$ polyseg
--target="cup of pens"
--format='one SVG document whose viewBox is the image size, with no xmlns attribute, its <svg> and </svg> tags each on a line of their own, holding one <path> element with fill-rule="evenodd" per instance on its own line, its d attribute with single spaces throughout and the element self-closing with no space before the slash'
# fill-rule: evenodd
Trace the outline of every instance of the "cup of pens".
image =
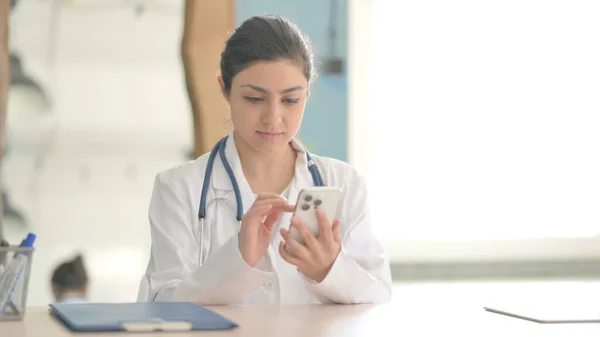
<svg viewBox="0 0 600 337">
<path fill-rule="evenodd" d="M 26 307 L 27 293 L 34 249 L 33 244 L 35 240 L 35 235 L 30 233 L 22 242 L 19 246 L 13 246 L 9 245 L 0 247 L 0 321 L 9 320 L 22 320 L 24 316 Z"/>
</svg>

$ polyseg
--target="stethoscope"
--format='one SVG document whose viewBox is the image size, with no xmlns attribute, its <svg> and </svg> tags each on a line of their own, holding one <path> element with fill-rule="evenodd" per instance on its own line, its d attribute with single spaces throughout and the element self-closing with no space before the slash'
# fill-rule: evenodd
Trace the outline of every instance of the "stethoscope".
<svg viewBox="0 0 600 337">
<path fill-rule="evenodd" d="M 243 206 L 240 189 L 235 176 L 225 154 L 226 142 L 229 136 L 225 136 L 217 143 L 210 153 L 205 172 L 201 196 L 198 216 L 200 221 L 201 229 L 201 233 L 200 238 L 203 239 L 203 232 L 206 215 L 206 197 L 207 195 L 209 182 L 212 174 L 215 159 L 217 152 L 226 170 L 232 184 L 235 195 L 237 208 L 236 213 L 236 218 L 238 222 L 241 222 L 243 211 Z M 304 148 L 309 170 L 312 176 L 313 182 L 315 186 L 325 186 L 323 179 L 318 168 L 307 150 Z M 200 261 L 202 261 L 202 247 L 200 250 Z"/>
</svg>

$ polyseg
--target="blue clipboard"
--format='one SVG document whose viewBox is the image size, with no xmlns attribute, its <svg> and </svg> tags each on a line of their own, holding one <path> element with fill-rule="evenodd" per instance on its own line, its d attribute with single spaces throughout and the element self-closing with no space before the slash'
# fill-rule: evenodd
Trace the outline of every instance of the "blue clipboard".
<svg viewBox="0 0 600 337">
<path fill-rule="evenodd" d="M 72 331 L 77 332 L 97 332 L 120 331 L 132 332 L 155 331 L 180 331 L 203 330 L 223 330 L 237 328 L 237 324 L 218 314 L 197 304 L 186 302 L 155 302 L 147 303 L 142 302 L 138 303 L 86 303 L 76 304 L 72 303 L 56 304 L 50 304 L 50 313 L 54 316 Z"/>
</svg>

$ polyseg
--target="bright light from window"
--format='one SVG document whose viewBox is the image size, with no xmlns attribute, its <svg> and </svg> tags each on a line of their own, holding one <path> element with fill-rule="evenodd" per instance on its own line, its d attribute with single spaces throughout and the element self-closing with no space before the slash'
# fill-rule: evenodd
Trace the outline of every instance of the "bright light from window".
<svg viewBox="0 0 600 337">
<path fill-rule="evenodd" d="M 600 234 L 600 19 L 600 2 L 570 0 L 552 1 L 530 0 L 509 1 L 429 0 L 416 1 L 378 0 L 374 2 L 374 109 L 370 116 L 373 153 L 371 200 L 376 233 L 381 237 L 399 239 L 475 239 L 565 237 L 586 237 Z"/>
</svg>

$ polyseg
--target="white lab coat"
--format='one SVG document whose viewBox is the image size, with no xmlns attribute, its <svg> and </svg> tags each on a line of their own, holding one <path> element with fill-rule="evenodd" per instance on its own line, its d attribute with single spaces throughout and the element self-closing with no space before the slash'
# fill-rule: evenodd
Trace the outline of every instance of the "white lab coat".
<svg viewBox="0 0 600 337">
<path fill-rule="evenodd" d="M 63 294 L 58 302 L 58 303 L 65 304 L 78 304 L 85 303 L 89 302 L 86 297 L 80 294 L 72 293 L 65 293 L 67 294 Z"/>
<path fill-rule="evenodd" d="M 365 182 L 349 164 L 333 159 L 312 155 L 327 185 L 340 187 L 343 194 L 336 218 L 341 219 L 340 232 L 343 242 L 341 251 L 325 279 L 319 284 L 308 279 L 293 266 L 282 259 L 278 251 L 280 241 L 279 226 L 289 227 L 291 214 L 284 214 L 276 226 L 272 243 L 262 260 L 253 268 L 245 263 L 238 248 L 238 234 L 241 225 L 236 221 L 236 199 L 231 182 L 217 154 L 207 195 L 207 214 L 203 237 L 200 237 L 200 223 L 198 215 L 202 185 L 208 158 L 208 153 L 193 161 L 160 173 L 156 177 L 149 212 L 152 245 L 149 263 L 141 284 L 138 301 L 190 301 L 205 305 L 286 304 L 337 303 L 347 304 L 387 302 L 391 296 L 391 277 L 388 257 L 372 233 L 369 215 Z M 302 188 L 314 185 L 307 163 L 304 149 L 296 140 L 291 143 L 298 152 L 295 175 L 289 188 L 288 203 L 295 203 Z M 238 181 L 245 213 L 251 206 L 256 198 L 243 175 L 239 157 L 231 134 L 226 145 L 226 156 Z M 200 249 L 204 258 L 200 262 Z"/>
</svg>

